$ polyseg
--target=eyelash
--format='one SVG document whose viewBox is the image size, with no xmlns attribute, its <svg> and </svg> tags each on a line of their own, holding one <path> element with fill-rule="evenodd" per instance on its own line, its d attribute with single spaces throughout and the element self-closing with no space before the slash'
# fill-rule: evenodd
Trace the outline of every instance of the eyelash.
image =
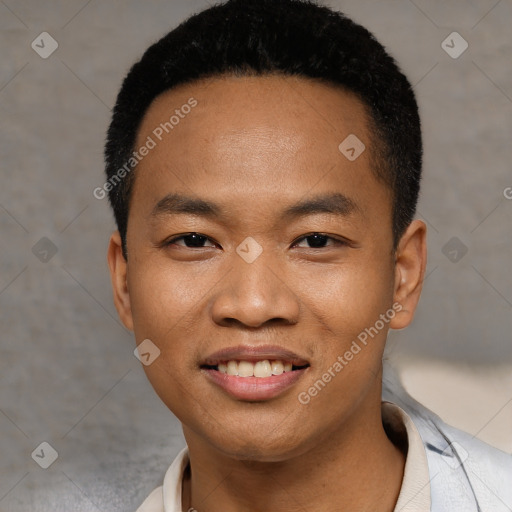
<svg viewBox="0 0 512 512">
<path fill-rule="evenodd" d="M 350 244 L 346 241 L 339 239 L 333 237 L 321 232 L 312 232 L 302 236 L 294 241 L 293 246 L 304 240 L 310 237 L 317 235 L 324 237 L 328 240 L 334 242 L 333 246 L 346 246 Z M 173 244 L 177 241 L 185 238 L 192 235 L 197 235 L 204 238 L 213 243 L 217 243 L 212 241 L 209 237 L 200 233 L 194 232 L 190 232 L 173 238 L 163 243 L 165 246 L 169 246 Z M 307 249 L 324 249 L 328 247 L 327 245 L 326 247 L 310 247 Z M 190 249 L 194 249 L 193 247 L 181 246 Z M 201 249 L 206 247 L 195 247 Z"/>
</svg>

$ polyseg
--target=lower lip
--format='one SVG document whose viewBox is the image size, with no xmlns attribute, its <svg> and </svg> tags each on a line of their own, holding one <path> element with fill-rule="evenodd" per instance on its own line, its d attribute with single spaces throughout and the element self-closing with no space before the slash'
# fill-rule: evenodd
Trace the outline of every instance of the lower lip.
<svg viewBox="0 0 512 512">
<path fill-rule="evenodd" d="M 216 384 L 231 396 L 240 400 L 253 401 L 262 401 L 269 400 L 276 397 L 294 385 L 302 376 L 307 369 L 305 368 L 267 377 L 241 377 L 225 374 L 213 369 L 202 369 L 203 373 Z"/>
</svg>

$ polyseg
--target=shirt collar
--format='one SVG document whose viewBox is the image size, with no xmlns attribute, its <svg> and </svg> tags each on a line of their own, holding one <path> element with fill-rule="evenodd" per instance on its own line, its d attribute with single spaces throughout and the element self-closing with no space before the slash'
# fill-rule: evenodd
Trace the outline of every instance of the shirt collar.
<svg viewBox="0 0 512 512">
<path fill-rule="evenodd" d="M 430 477 L 426 452 L 422 439 L 414 423 L 408 414 L 398 406 L 390 402 L 382 402 L 382 413 L 383 421 L 398 435 L 406 436 L 408 445 L 406 461 L 401 489 L 394 512 L 430 512 L 431 504 Z"/>
<path fill-rule="evenodd" d="M 406 435 L 408 446 L 403 480 L 397 503 L 393 512 L 430 512 L 431 500 L 430 481 L 427 458 L 423 442 L 417 429 L 409 415 L 397 405 L 387 401 L 382 403 L 382 413 L 383 421 L 398 435 Z M 164 512 L 182 512 L 182 482 L 184 472 L 189 462 L 188 450 L 185 446 L 176 457 L 166 473 L 163 485 L 163 500 Z"/>
</svg>

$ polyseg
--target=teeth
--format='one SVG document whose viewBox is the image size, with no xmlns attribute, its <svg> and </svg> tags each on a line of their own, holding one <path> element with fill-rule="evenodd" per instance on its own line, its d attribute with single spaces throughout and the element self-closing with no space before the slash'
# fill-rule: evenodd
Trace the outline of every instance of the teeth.
<svg viewBox="0 0 512 512">
<path fill-rule="evenodd" d="M 234 376 L 263 378 L 272 376 L 273 375 L 280 375 L 284 372 L 288 372 L 292 371 L 292 363 L 278 360 L 264 360 L 255 362 L 230 360 L 226 362 L 218 364 L 218 372 Z"/>
<path fill-rule="evenodd" d="M 282 362 L 278 360 L 275 360 L 271 362 L 271 370 L 273 375 L 281 375 L 284 371 L 284 366 Z"/>
<path fill-rule="evenodd" d="M 258 361 L 254 366 L 254 376 L 257 377 L 261 378 L 265 377 L 269 377 L 272 375 L 272 371 L 270 363 L 267 359 L 263 361 Z"/>
<path fill-rule="evenodd" d="M 238 363 L 235 361 L 229 361 L 227 364 L 227 374 L 230 375 L 234 375 L 234 376 L 238 375 Z"/>
<path fill-rule="evenodd" d="M 254 374 L 254 366 L 251 362 L 245 361 L 240 361 L 238 365 L 238 375 L 242 377 L 252 377 Z"/>
</svg>

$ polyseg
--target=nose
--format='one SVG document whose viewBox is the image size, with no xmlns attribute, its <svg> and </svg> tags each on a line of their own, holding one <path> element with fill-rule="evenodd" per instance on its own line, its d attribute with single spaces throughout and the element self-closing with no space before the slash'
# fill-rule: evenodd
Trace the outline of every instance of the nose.
<svg viewBox="0 0 512 512">
<path fill-rule="evenodd" d="M 278 323 L 285 325 L 297 323 L 300 309 L 300 300 L 292 290 L 291 284 L 286 282 L 288 273 L 281 267 L 277 265 L 274 258 L 266 257 L 262 255 L 252 263 L 248 263 L 235 255 L 233 268 L 225 277 L 217 288 L 217 292 L 213 299 L 211 310 L 212 318 L 219 326 L 230 326 L 236 324 L 246 327 L 255 328 Z"/>
</svg>

